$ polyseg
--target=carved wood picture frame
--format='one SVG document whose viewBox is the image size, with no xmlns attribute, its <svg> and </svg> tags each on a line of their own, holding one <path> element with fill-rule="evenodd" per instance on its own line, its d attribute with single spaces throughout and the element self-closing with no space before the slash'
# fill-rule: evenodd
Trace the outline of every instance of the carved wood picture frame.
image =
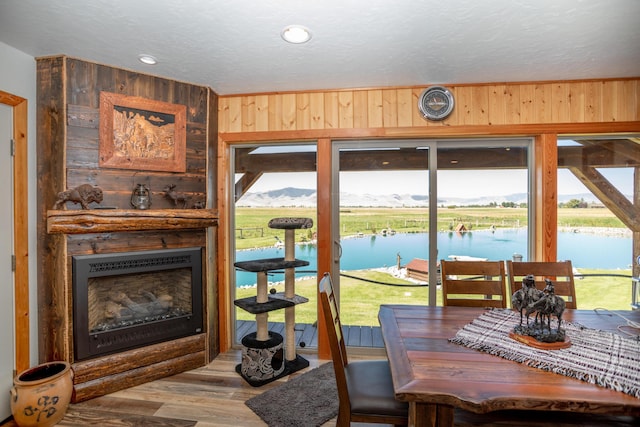
<svg viewBox="0 0 640 427">
<path fill-rule="evenodd" d="M 99 162 L 100 167 L 171 172 L 186 172 L 186 106 L 138 97 L 106 92 L 100 92 Z"/>
</svg>

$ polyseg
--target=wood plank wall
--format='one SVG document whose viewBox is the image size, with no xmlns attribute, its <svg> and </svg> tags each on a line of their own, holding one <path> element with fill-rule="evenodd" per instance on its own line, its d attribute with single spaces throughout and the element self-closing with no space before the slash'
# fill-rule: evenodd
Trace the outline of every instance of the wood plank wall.
<svg viewBox="0 0 640 427">
<path fill-rule="evenodd" d="M 66 62 L 67 77 L 67 136 L 66 179 L 67 189 L 85 183 L 101 186 L 104 193 L 103 206 L 116 206 L 122 209 L 129 209 L 132 188 L 138 183 L 148 183 L 153 194 L 152 209 L 172 208 L 170 201 L 163 197 L 162 190 L 167 184 L 176 184 L 176 190 L 206 197 L 206 171 L 208 100 L 209 88 L 163 79 L 69 58 Z M 186 172 L 182 174 L 102 168 L 98 168 L 99 126 L 99 97 L 101 91 L 110 92 L 187 106 Z"/>
<path fill-rule="evenodd" d="M 431 122 L 422 118 L 417 108 L 418 98 L 425 87 L 344 90 L 223 96 L 219 100 L 219 133 L 301 130 L 385 128 L 414 128 L 473 125 L 514 125 L 556 123 L 587 123 L 640 121 L 640 78 L 590 81 L 457 85 L 445 85 L 455 96 L 455 107 L 450 117 L 440 122 Z"/>
<path fill-rule="evenodd" d="M 447 119 L 435 122 L 423 119 L 416 105 L 423 90 L 430 85 L 415 87 L 356 89 L 279 93 L 242 94 L 219 97 L 218 124 L 219 129 L 218 162 L 220 168 L 218 184 L 220 223 L 225 223 L 231 201 L 224 200 L 230 185 L 223 169 L 229 167 L 229 144 L 275 141 L 282 143 L 305 140 L 326 141 L 333 139 L 350 139 L 443 137 L 534 136 L 540 160 L 552 158 L 549 148 L 560 134 L 640 133 L 640 77 L 621 79 L 444 85 L 454 94 L 455 108 Z M 555 235 L 555 215 L 545 215 L 536 224 L 536 255 L 541 259 L 555 259 L 555 241 L 548 242 L 548 236 Z M 537 182 L 536 203 L 547 212 L 556 212 L 552 196 L 556 191 L 550 182 Z M 228 230 L 219 229 L 218 278 L 223 281 L 228 275 Z M 222 323 L 228 319 L 228 291 L 223 287 L 218 288 Z M 554 174 L 557 164 L 535 164 L 538 176 Z M 221 326 L 221 351 L 225 350 L 230 342 L 230 324 Z M 330 264 L 331 253 L 319 253 L 319 264 Z M 330 167 L 330 162 L 321 163 L 319 156 L 318 167 Z M 319 350 L 324 357 L 328 355 L 326 347 Z"/>
<path fill-rule="evenodd" d="M 130 199 L 134 186 L 139 183 L 148 184 L 152 191 L 152 209 L 165 209 L 176 208 L 171 202 L 163 197 L 162 190 L 167 184 L 176 184 L 176 191 L 189 193 L 195 196 L 209 197 L 208 206 L 216 206 L 215 191 L 208 191 L 213 183 L 209 174 L 216 159 L 216 143 L 208 144 L 209 138 L 217 134 L 217 123 L 210 121 L 211 108 L 217 107 L 217 95 L 209 88 L 133 72 L 62 56 L 37 59 L 38 95 L 37 117 L 38 137 L 38 201 L 39 275 L 38 279 L 40 314 L 39 347 L 41 360 L 66 360 L 73 362 L 70 280 L 70 260 L 72 255 L 197 246 L 207 248 L 207 230 L 150 231 L 69 235 L 49 235 L 46 231 L 46 213 L 55 203 L 57 192 L 87 183 L 101 187 L 104 194 L 102 205 L 131 210 Z M 98 164 L 99 140 L 99 100 L 101 91 L 141 97 L 166 102 L 185 105 L 187 114 L 186 173 L 155 172 L 106 168 L 100 168 Z M 216 342 L 208 346 L 211 354 L 217 354 L 217 329 L 213 333 Z M 67 209 L 80 209 L 79 205 L 67 204 Z M 208 308 L 217 314 L 217 303 Z M 205 312 L 210 319 L 217 317 L 210 312 Z M 205 268 L 205 277 L 209 278 L 211 273 Z"/>
</svg>

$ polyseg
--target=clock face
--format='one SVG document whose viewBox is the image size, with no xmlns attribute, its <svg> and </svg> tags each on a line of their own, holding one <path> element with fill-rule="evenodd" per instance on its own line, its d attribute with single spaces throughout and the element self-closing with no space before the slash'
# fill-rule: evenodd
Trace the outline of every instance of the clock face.
<svg viewBox="0 0 640 427">
<path fill-rule="evenodd" d="M 454 105 L 454 99 L 452 93 L 446 88 L 438 86 L 434 86 L 424 90 L 419 98 L 418 105 L 420 111 L 425 118 L 431 120 L 442 120 L 448 116 L 453 111 Z"/>
</svg>

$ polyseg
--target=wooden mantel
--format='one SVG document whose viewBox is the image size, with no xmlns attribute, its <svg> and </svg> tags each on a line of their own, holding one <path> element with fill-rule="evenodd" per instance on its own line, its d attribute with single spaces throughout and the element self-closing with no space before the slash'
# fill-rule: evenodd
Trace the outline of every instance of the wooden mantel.
<svg viewBox="0 0 640 427">
<path fill-rule="evenodd" d="M 218 213 L 216 209 L 166 209 L 144 210 L 106 209 L 95 209 L 91 210 L 47 210 L 47 233 L 52 234 L 78 234 L 112 232 L 162 230 L 177 230 L 205 228 L 217 225 Z"/>
</svg>

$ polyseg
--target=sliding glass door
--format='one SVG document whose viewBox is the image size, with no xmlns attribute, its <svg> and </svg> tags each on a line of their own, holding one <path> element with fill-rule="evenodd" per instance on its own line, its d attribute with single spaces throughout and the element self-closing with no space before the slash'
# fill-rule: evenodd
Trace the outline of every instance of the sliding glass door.
<svg viewBox="0 0 640 427">
<path fill-rule="evenodd" d="M 334 142 L 332 155 L 334 171 L 333 179 L 334 211 L 336 257 L 332 275 L 339 291 L 343 325 L 372 327 L 378 325 L 377 315 L 380 304 L 441 304 L 439 259 L 498 259 L 527 258 L 529 251 L 529 226 L 530 190 L 529 165 L 531 139 L 475 140 L 403 140 Z"/>
<path fill-rule="evenodd" d="M 334 243 L 339 247 L 333 276 L 338 289 L 341 303 L 341 319 L 344 325 L 357 326 L 368 326 L 377 325 L 378 306 L 382 303 L 426 304 L 428 300 L 428 263 L 433 257 L 429 255 L 430 199 L 430 155 L 433 144 L 425 141 L 370 141 L 350 142 L 334 142 L 333 157 L 338 173 L 334 177 L 335 195 L 339 201 L 334 201 L 334 223 L 340 224 L 335 229 Z M 407 274 L 407 264 L 417 265 L 414 276 Z M 357 345 L 358 339 L 350 339 L 352 345 Z"/>
</svg>

